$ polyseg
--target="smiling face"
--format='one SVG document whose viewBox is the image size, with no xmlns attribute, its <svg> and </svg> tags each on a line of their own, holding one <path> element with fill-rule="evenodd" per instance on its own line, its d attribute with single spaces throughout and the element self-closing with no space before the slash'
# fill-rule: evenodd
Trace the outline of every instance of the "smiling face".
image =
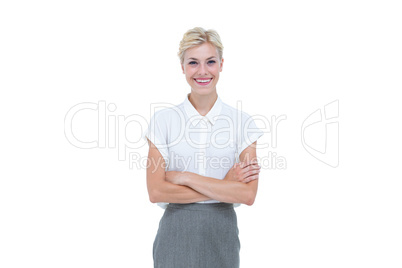
<svg viewBox="0 0 402 268">
<path fill-rule="evenodd" d="M 217 50 L 215 46 L 209 43 L 203 43 L 203 44 L 186 50 L 184 56 L 184 60 L 182 64 L 182 69 L 187 81 L 191 87 L 192 91 L 199 95 L 208 95 L 214 93 L 216 90 L 216 85 L 219 79 L 219 73 L 222 71 L 223 59 L 220 59 Z"/>
</svg>

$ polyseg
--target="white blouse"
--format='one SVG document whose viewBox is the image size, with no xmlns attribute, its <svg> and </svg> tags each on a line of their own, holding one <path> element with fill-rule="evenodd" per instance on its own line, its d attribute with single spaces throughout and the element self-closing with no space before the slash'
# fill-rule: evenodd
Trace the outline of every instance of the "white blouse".
<svg viewBox="0 0 402 268">
<path fill-rule="evenodd" d="M 220 99 L 219 95 L 212 108 L 205 116 L 201 116 L 188 99 L 190 92 L 181 104 L 164 108 L 155 112 L 150 121 L 148 128 L 143 135 L 144 139 L 148 138 L 158 149 L 165 160 L 166 166 L 166 171 L 189 171 L 203 176 L 212 177 L 218 179 L 223 179 L 232 166 L 238 161 L 240 153 L 265 133 L 256 126 L 253 118 L 248 114 L 240 110 L 226 104 Z M 217 199 L 198 202 L 199 203 L 218 203 Z M 161 208 L 166 208 L 168 203 L 157 203 Z M 241 204 L 235 204 L 236 207 Z"/>
</svg>

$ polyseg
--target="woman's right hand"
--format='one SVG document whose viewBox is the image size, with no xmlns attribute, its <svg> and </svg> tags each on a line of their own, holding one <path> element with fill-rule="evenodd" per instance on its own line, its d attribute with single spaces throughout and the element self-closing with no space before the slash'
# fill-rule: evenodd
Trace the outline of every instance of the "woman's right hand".
<svg viewBox="0 0 402 268">
<path fill-rule="evenodd" d="M 224 179 L 225 180 L 232 181 L 236 181 L 246 183 L 259 178 L 260 167 L 261 168 L 256 160 L 252 160 L 254 161 L 248 161 L 237 163 L 236 162 L 230 170 L 229 170 Z"/>
</svg>

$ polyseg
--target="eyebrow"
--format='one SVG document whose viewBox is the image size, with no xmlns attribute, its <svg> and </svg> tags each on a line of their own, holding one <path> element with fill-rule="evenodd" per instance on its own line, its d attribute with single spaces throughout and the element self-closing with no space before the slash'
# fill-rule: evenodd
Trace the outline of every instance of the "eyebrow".
<svg viewBox="0 0 402 268">
<path fill-rule="evenodd" d="M 190 57 L 192 58 L 188 58 L 187 60 L 199 60 L 196 58 Z M 206 59 L 209 60 L 213 58 L 217 58 L 214 56 L 212 56 Z"/>
</svg>

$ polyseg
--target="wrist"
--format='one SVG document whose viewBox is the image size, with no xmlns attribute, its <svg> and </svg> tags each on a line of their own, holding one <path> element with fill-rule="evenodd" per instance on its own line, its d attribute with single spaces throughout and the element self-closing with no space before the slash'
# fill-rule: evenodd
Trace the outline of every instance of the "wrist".
<svg viewBox="0 0 402 268">
<path fill-rule="evenodd" d="M 191 180 L 192 174 L 191 172 L 184 171 L 183 174 L 181 182 L 182 185 L 187 186 L 188 186 Z"/>
</svg>

